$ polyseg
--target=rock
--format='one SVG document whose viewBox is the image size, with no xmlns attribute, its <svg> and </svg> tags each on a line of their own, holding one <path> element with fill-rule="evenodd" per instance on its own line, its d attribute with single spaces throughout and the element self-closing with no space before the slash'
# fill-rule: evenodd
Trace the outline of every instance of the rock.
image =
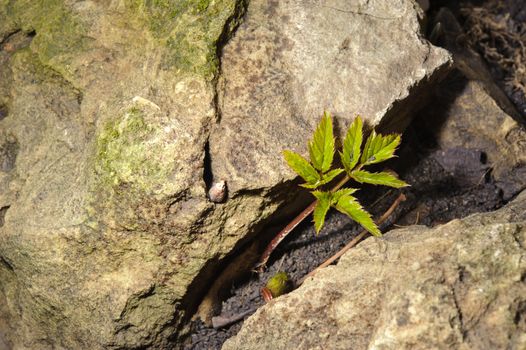
<svg viewBox="0 0 526 350">
<path fill-rule="evenodd" d="M 463 148 L 449 148 L 442 150 L 438 150 L 432 153 L 431 157 L 437 161 L 448 174 L 455 177 L 457 184 L 464 187 L 475 186 L 484 181 L 490 169 L 486 162 L 486 154 L 480 150 Z"/>
<path fill-rule="evenodd" d="M 431 105 L 426 107 L 429 117 L 425 119 L 431 130 L 438 130 L 437 140 L 440 148 L 447 150 L 463 149 L 467 152 L 482 152 L 485 156 L 485 162 L 491 169 L 491 174 L 495 179 L 498 187 L 502 189 L 504 199 L 508 200 L 526 187 L 526 132 L 524 128 L 526 120 L 517 110 L 501 89 L 495 83 L 488 68 L 480 56 L 474 51 L 458 43 L 464 34 L 453 14 L 447 9 L 441 9 L 435 17 L 434 21 L 442 26 L 443 34 L 438 42 L 453 53 L 455 72 L 441 83 L 441 91 L 450 91 L 436 97 Z M 482 123 L 480 117 L 484 118 Z"/>
<path fill-rule="evenodd" d="M 266 189 L 280 182 L 292 179 L 294 175 L 278 155 L 286 148 L 305 153 L 305 143 L 325 109 L 336 116 L 340 134 L 344 133 L 354 116 L 361 115 L 371 127 L 381 125 L 385 129 L 403 129 L 408 122 L 411 114 L 425 99 L 426 87 L 443 76 L 450 59 L 445 51 L 431 46 L 421 38 L 419 21 L 423 12 L 413 1 L 324 1 L 320 2 L 255 0 L 250 2 L 246 19 L 223 50 L 221 74 L 218 85 L 220 118 L 211 135 L 210 144 L 213 174 L 220 179 L 227 179 L 230 194 L 249 189 L 256 190 Z"/>
<path fill-rule="evenodd" d="M 257 232 L 258 226 L 294 195 L 287 188 L 293 176 L 280 159 L 280 150 L 287 148 L 301 150 L 324 108 L 340 116 L 342 130 L 357 112 L 367 117 L 370 125 L 405 126 L 413 100 L 421 98 L 424 87 L 441 77 L 449 64 L 449 54 L 424 42 L 419 35 L 419 11 L 413 1 L 342 2 L 320 7 L 299 1 L 287 3 L 251 1 L 246 24 L 223 49 L 221 69 L 218 55 L 246 12 L 245 0 L 205 1 L 43 2 L 0 1 L 0 223 L 0 325 L 6 325 L 2 341 L 16 348 L 165 348 L 175 342 L 212 276 L 216 275 L 220 261 Z M 211 183 L 225 181 L 228 188 L 225 203 L 212 203 L 206 195 Z"/>
<path fill-rule="evenodd" d="M 486 91 L 483 84 L 477 81 L 463 81 L 458 92 L 450 98 L 438 98 L 436 103 L 427 107 L 429 118 L 425 119 L 430 130 L 437 130 L 436 138 L 440 148 L 448 152 L 461 150 L 465 153 L 479 154 L 478 158 L 481 160 L 478 182 L 476 178 L 477 174 L 465 175 L 458 172 L 461 168 L 459 163 L 455 171 L 447 164 L 440 162 L 440 154 L 436 157 L 446 170 L 451 172 L 452 176 L 460 176 L 460 180 L 465 177 L 472 177 L 471 184 L 475 184 L 484 180 L 484 175 L 487 171 L 495 180 L 498 187 L 502 190 L 504 199 L 508 200 L 526 187 L 526 132 L 523 127 L 501 109 L 496 102 Z M 484 118 L 482 123 L 480 117 Z M 464 161 L 468 161 L 465 157 Z"/>
<path fill-rule="evenodd" d="M 0 105 L 3 112 L 0 124 L 0 212 L 2 216 L 0 233 L 0 317 L 7 343 L 18 349 L 91 348 L 162 348 L 175 340 L 195 296 L 188 293 L 188 288 L 209 259 L 217 258 L 229 251 L 232 243 L 223 244 L 213 206 L 207 199 L 203 174 L 205 150 L 210 124 L 215 118 L 214 80 L 218 67 L 216 52 L 219 38 L 230 34 L 243 11 L 235 0 L 218 2 L 124 2 L 0 1 Z M 241 221 L 247 205 L 237 203 L 241 212 L 236 218 Z"/>
<path fill-rule="evenodd" d="M 432 228 L 413 226 L 388 232 L 383 238 L 369 238 L 344 255 L 336 266 L 325 268 L 295 291 L 272 301 L 261 308 L 246 321 L 239 333 L 224 344 L 223 349 L 281 349 L 292 348 L 369 349 L 522 349 L 526 347 L 526 285 L 523 280 L 526 273 L 526 191 L 507 206 L 494 212 L 474 215 Z"/>
<path fill-rule="evenodd" d="M 496 180 L 496 184 L 502 191 L 503 199 L 508 200 L 526 187 L 526 134 L 524 128 L 525 120 L 493 79 L 489 70 L 482 58 L 474 51 L 462 44 L 463 31 L 453 14 L 447 9 L 443 7 L 434 18 L 434 26 L 442 28 L 436 42 L 452 52 L 454 60 L 454 70 L 439 84 L 432 102 L 421 111 L 425 118 L 421 118 L 426 129 L 432 133 L 441 150 L 434 153 L 433 157 L 455 178 L 457 182 L 466 186 L 475 186 L 491 175 Z M 470 174 L 466 173 L 468 169 L 475 170 Z"/>
<path fill-rule="evenodd" d="M 497 103 L 505 112 L 519 122 L 525 124 L 526 120 L 509 99 L 501 88 L 496 84 L 486 63 L 482 57 L 465 43 L 466 34 L 457 20 L 454 14 L 447 8 L 441 8 L 433 18 L 432 25 L 436 33 L 436 44 L 447 49 L 453 56 L 454 67 L 470 80 L 478 81 L 483 86 L 485 90 Z"/>
<path fill-rule="evenodd" d="M 417 0 L 418 3 L 424 11 L 428 11 L 430 7 L 430 3 L 429 0 Z"/>
</svg>

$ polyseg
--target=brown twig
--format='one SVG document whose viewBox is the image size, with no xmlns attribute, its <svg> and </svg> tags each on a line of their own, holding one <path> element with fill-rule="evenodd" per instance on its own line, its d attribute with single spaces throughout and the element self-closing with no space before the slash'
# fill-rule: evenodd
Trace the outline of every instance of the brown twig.
<svg viewBox="0 0 526 350">
<path fill-rule="evenodd" d="M 214 329 L 216 329 L 223 328 L 238 322 L 240 321 L 257 310 L 257 307 L 253 307 L 253 308 L 238 314 L 230 316 L 218 316 L 212 317 L 212 325 Z"/>
<path fill-rule="evenodd" d="M 315 269 L 305 276 L 303 279 L 298 282 L 298 286 L 302 284 L 307 278 L 311 277 L 322 268 L 327 267 L 343 255 L 347 251 L 361 241 L 368 233 L 368 231 L 364 230 L 359 235 L 354 238 L 344 247 L 339 251 L 324 262 Z M 380 225 L 387 220 L 392 213 L 398 206 L 401 202 L 406 200 L 406 196 L 404 194 L 400 194 L 397 198 L 384 214 L 380 217 L 378 221 L 378 225 Z"/>
<path fill-rule="evenodd" d="M 312 277 L 318 270 L 331 264 L 352 247 L 354 246 L 362 239 L 366 236 L 368 232 L 364 230 L 344 247 L 338 252 L 304 277 L 297 285 L 298 286 L 302 284 L 308 277 Z M 214 329 L 224 328 L 240 321 L 257 310 L 257 307 L 253 307 L 248 310 L 238 314 L 229 316 L 217 316 L 212 318 L 212 324 Z M 283 238 L 307 216 L 311 213 L 309 212 L 303 216 L 310 208 L 315 206 L 316 202 L 314 202 L 301 213 L 285 228 L 276 236 L 275 241 L 288 227 L 288 230 L 281 239 L 277 240 L 276 247 Z M 390 207 L 378 220 L 378 225 L 380 225 L 386 221 L 399 204 L 401 202 L 406 200 L 405 194 L 400 194 Z M 332 190 L 335 191 L 345 184 L 350 179 L 346 178 L 339 182 Z M 289 228 L 294 221 L 297 221 L 293 227 Z M 268 260 L 268 255 L 264 261 Z M 271 253 L 273 249 L 267 254 Z"/>
<path fill-rule="evenodd" d="M 262 272 L 265 268 L 270 256 L 275 249 L 292 230 L 296 227 L 307 217 L 313 212 L 316 205 L 318 201 L 315 201 L 312 203 L 299 214 L 286 226 L 277 234 L 267 246 L 255 268 L 256 272 Z M 331 192 L 334 192 L 341 188 L 347 182 L 351 179 L 346 175 L 342 180 L 335 185 L 331 190 Z"/>
</svg>

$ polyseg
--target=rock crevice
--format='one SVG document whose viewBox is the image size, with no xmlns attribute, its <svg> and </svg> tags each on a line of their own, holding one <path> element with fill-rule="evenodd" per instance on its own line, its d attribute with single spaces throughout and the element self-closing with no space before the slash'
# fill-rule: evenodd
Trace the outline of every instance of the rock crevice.
<svg viewBox="0 0 526 350">
<path fill-rule="evenodd" d="M 0 63 L 0 95 L 2 139 L 15 139 L 18 146 L 14 161 L 2 151 L 0 184 L 9 190 L 0 194 L 0 207 L 10 206 L 0 231 L 0 256 L 16 268 L 12 271 L 0 264 L 0 324 L 7 320 L 8 337 L 18 348 L 160 348 L 176 340 L 196 301 L 190 287 L 209 283 L 198 279 L 207 277 L 231 253 L 250 240 L 274 212 L 294 195 L 288 189 L 294 176 L 281 161 L 280 152 L 286 148 L 300 150 L 324 109 L 338 116 L 343 131 L 355 114 L 370 116 L 369 125 L 378 125 L 395 101 L 421 98 L 406 94 L 412 86 L 433 81 L 451 61 L 446 51 L 424 45 L 419 34 L 419 16 L 411 0 L 399 0 L 395 5 L 384 0 L 368 1 L 362 10 L 380 17 L 398 17 L 387 24 L 383 20 L 310 6 L 304 1 L 164 1 L 78 2 L 18 0 L 0 3 Z M 231 194 L 225 203 L 212 204 L 205 193 L 211 180 L 226 180 Z M 332 1 L 330 6 L 346 8 L 347 1 Z M 393 53 L 406 52 L 406 56 L 397 58 Z"/>
<path fill-rule="evenodd" d="M 432 228 L 414 226 L 387 232 L 382 239 L 369 238 L 343 256 L 337 265 L 324 269 L 293 292 L 274 300 L 260 309 L 245 322 L 240 332 L 224 344 L 224 350 L 242 347 L 254 349 L 265 349 L 269 347 L 308 349 L 323 343 L 327 348 L 342 349 L 364 349 L 374 347 L 393 349 L 435 348 L 439 349 L 462 348 L 506 348 L 523 349 L 526 345 L 523 328 L 516 320 L 526 295 L 526 286 L 523 281 L 526 270 L 526 250 L 517 244 L 515 236 L 526 236 L 526 192 L 522 192 L 519 196 L 503 208 L 493 212 L 473 215 Z M 338 324 L 336 335 L 327 329 L 334 321 Z M 344 291 L 342 296 L 332 296 L 332 290 Z M 322 304 L 326 312 L 311 312 Z M 298 348 L 298 338 L 303 341 Z"/>
</svg>

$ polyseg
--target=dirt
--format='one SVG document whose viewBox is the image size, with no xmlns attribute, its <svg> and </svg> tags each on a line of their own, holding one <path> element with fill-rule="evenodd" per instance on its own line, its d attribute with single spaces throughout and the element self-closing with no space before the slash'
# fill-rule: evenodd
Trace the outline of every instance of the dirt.
<svg viewBox="0 0 526 350">
<path fill-rule="evenodd" d="M 399 226 L 418 224 L 432 226 L 444 223 L 456 218 L 461 218 L 473 213 L 494 210 L 505 204 L 502 198 L 502 192 L 494 183 L 484 163 L 484 157 L 471 151 L 444 151 L 430 146 L 430 139 L 425 135 L 428 131 L 422 129 L 417 119 L 407 132 L 400 154 L 398 170 L 402 178 L 412 186 L 401 191 L 377 187 L 364 187 L 358 195 L 362 203 L 377 217 L 383 213 L 402 191 L 407 198 L 381 228 L 384 232 Z M 294 281 L 298 281 L 304 276 L 336 252 L 361 231 L 360 227 L 346 216 L 336 212 L 331 212 L 327 219 L 326 225 L 320 234 L 316 236 L 312 223 L 308 220 L 301 224 L 273 254 L 267 270 L 260 275 L 254 274 L 249 279 L 232 286 L 231 292 L 232 296 L 223 303 L 222 315 L 236 315 L 264 304 L 259 291 L 269 278 L 279 271 L 286 271 Z M 241 322 L 225 329 L 215 330 L 197 321 L 194 325 L 194 331 L 185 347 L 187 349 L 219 349 L 223 342 L 239 330 Z M 463 168 L 450 165 L 452 164 L 464 164 Z M 440 164 L 445 162 L 449 164 L 446 168 Z M 370 205 L 378 200 L 375 206 Z"/>
<path fill-rule="evenodd" d="M 386 223 L 381 226 L 383 232 L 399 226 L 418 224 L 430 227 L 448 222 L 453 219 L 465 217 L 473 213 L 491 211 L 502 207 L 506 202 L 503 198 L 503 189 L 498 187 L 491 176 L 491 171 L 483 152 L 463 149 L 440 149 L 435 140 L 436 130 L 429 129 L 424 120 L 426 113 L 425 107 L 404 134 L 402 146 L 398 152 L 399 158 L 389 164 L 411 187 L 400 190 L 394 190 L 383 187 L 363 187 L 358 194 L 360 201 L 375 217 L 379 217 L 402 192 L 407 198 L 397 208 Z M 278 271 L 286 271 L 295 283 L 340 249 L 361 231 L 360 227 L 347 217 L 337 212 L 331 212 L 321 233 L 317 236 L 310 220 L 305 220 L 276 250 L 269 261 L 267 270 L 259 275 L 254 273 L 231 286 L 230 297 L 223 302 L 222 316 L 231 316 L 254 310 L 265 303 L 259 293 L 266 281 Z M 477 13 L 483 13 L 499 23 L 504 23 L 504 29 L 514 38 L 521 35 L 521 42 L 525 43 L 524 31 L 526 26 L 517 22 L 526 20 L 526 6 L 517 7 L 516 2 L 526 5 L 526 1 L 514 1 L 460 2 L 436 1 L 431 10 L 439 5 L 450 5 L 463 21 L 466 29 L 481 25 L 487 20 L 480 16 L 475 20 L 466 9 L 478 7 L 484 8 Z M 525 58 L 522 49 L 517 49 L 517 42 L 510 40 L 509 45 L 515 49 L 497 51 L 506 59 L 491 60 L 485 55 L 497 81 L 520 110 L 526 114 L 524 91 L 520 86 L 525 80 L 513 81 L 508 78 L 516 74 Z M 198 320 L 191 324 L 193 330 L 183 346 L 184 349 L 220 349 L 224 341 L 238 332 L 242 322 L 217 330 L 207 326 Z M 483 53 L 490 47 L 491 41 L 476 47 Z M 474 28 L 469 43 L 477 43 Z M 511 57 L 520 64 L 503 64 Z M 494 27 L 490 26 L 481 31 L 489 30 L 491 36 Z M 445 95 L 439 92 L 437 96 Z"/>
</svg>

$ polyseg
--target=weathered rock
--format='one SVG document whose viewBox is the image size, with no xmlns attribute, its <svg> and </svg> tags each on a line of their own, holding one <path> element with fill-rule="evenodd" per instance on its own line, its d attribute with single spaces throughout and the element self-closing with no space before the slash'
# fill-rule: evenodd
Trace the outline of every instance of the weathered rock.
<svg viewBox="0 0 526 350">
<path fill-rule="evenodd" d="M 466 34 L 451 11 L 447 8 L 441 8 L 433 19 L 432 27 L 436 28 L 436 38 L 437 44 L 445 48 L 452 53 L 454 60 L 453 66 L 457 69 L 470 80 L 478 81 L 483 86 L 485 90 L 497 103 L 505 112 L 516 120 L 524 124 L 526 120 L 509 99 L 504 92 L 496 83 L 484 59 L 464 42 Z"/>
<path fill-rule="evenodd" d="M 461 84 L 459 93 L 445 105 L 429 106 L 428 111 L 430 128 L 437 131 L 436 139 L 441 149 L 450 151 L 461 150 L 475 154 L 479 154 L 479 158 L 482 162 L 478 180 L 474 178 L 472 184 L 483 181 L 485 173 L 489 173 L 495 180 L 498 187 L 502 189 L 503 196 L 507 201 L 526 187 L 526 132 L 524 128 L 500 108 L 497 103 L 486 91 L 482 83 L 475 81 L 465 81 Z M 445 103 L 447 99 L 440 99 L 441 103 Z M 452 175 L 457 175 L 452 169 Z M 445 169 L 450 171 L 446 164 Z"/>
<path fill-rule="evenodd" d="M 290 195 L 281 191 L 283 183 L 294 176 L 281 162 L 279 152 L 284 148 L 300 149 L 324 108 L 348 120 L 358 112 L 368 117 L 371 125 L 394 122 L 394 115 L 403 110 L 399 127 L 403 127 L 411 99 L 428 83 L 438 78 L 449 63 L 449 55 L 420 40 L 416 5 L 410 1 L 329 2 L 319 8 L 319 3 L 251 1 L 246 25 L 225 49 L 221 76 L 217 54 L 245 12 L 245 0 L 197 1 L 38 2 L 25 0 L 0 2 L 0 255 L 0 322 L 6 342 L 16 348 L 162 348 L 173 342 L 199 297 L 206 277 L 214 273 L 217 263 Z M 229 198 L 222 204 L 211 203 L 206 196 L 209 169 L 215 181 L 227 180 Z M 262 32 L 252 39 L 250 31 Z"/>
<path fill-rule="evenodd" d="M 218 65 L 216 53 L 219 38 L 229 32 L 242 12 L 237 1 L 210 2 L 202 1 L 176 2 L 124 2 L 0 1 L 0 78 L 0 105 L 7 107 L 1 122 L 0 146 L 2 157 L 0 204 L 3 225 L 0 229 L 0 315 L 8 327 L 4 333 L 15 348 L 41 349 L 56 348 L 118 348 L 163 347 L 176 332 L 185 316 L 183 303 L 189 286 L 210 257 L 223 254 L 230 246 L 223 246 L 216 227 L 196 223 L 214 207 L 207 199 L 203 177 L 203 162 L 209 126 L 215 115 L 213 81 Z"/>
<path fill-rule="evenodd" d="M 210 150 L 214 177 L 228 181 L 230 192 L 251 189 L 264 189 L 294 176 L 279 156 L 284 148 L 305 152 L 304 144 L 325 109 L 337 116 L 339 129 L 342 134 L 355 115 L 362 115 L 371 127 L 381 124 L 386 128 L 403 128 L 408 123 L 410 113 L 424 101 L 423 95 L 430 82 L 441 76 L 450 59 L 445 51 L 431 46 L 421 38 L 419 19 L 423 11 L 413 1 L 271 1 L 258 0 L 250 2 L 246 19 L 223 50 L 221 75 L 218 86 L 220 119 L 211 136 Z"/>
<path fill-rule="evenodd" d="M 495 83 L 488 68 L 480 56 L 474 51 L 459 44 L 459 39 L 465 34 L 453 15 L 448 9 L 441 9 L 434 19 L 435 23 L 440 23 L 444 31 L 438 42 L 452 52 L 454 59 L 454 66 L 459 73 L 443 82 L 441 91 L 447 91 L 435 100 L 435 104 L 428 105 L 426 113 L 430 116 L 426 120 L 431 125 L 430 129 L 438 131 L 436 137 L 440 148 L 447 150 L 461 149 L 468 151 L 483 153 L 484 161 L 491 170 L 491 174 L 503 192 L 506 201 L 526 187 L 526 131 L 524 130 L 525 120 L 500 88 Z"/>
<path fill-rule="evenodd" d="M 508 200 L 526 187 L 526 133 L 524 129 L 525 120 L 494 80 L 485 62 L 476 52 L 462 44 L 462 39 L 465 34 L 452 13 L 443 7 L 434 18 L 434 25 L 441 29 L 436 42 L 448 49 L 453 54 L 455 70 L 440 85 L 434 98 L 422 111 L 426 117 L 422 119 L 428 130 L 432 131 L 440 149 L 433 157 L 459 182 L 469 186 L 477 185 L 489 175 L 493 176 L 498 187 L 502 189 L 504 199 Z M 466 173 L 467 169 L 471 169 L 471 174 Z M 465 166 L 468 161 L 470 166 Z"/>
<path fill-rule="evenodd" d="M 524 349 L 526 345 L 526 282 L 526 192 L 522 192 L 514 201 L 498 211 L 474 215 L 433 228 L 414 226 L 391 231 L 382 238 L 369 238 L 344 255 L 337 265 L 324 269 L 294 292 L 271 301 L 247 320 L 239 333 L 224 344 L 223 349 L 362 349 Z"/>
</svg>

